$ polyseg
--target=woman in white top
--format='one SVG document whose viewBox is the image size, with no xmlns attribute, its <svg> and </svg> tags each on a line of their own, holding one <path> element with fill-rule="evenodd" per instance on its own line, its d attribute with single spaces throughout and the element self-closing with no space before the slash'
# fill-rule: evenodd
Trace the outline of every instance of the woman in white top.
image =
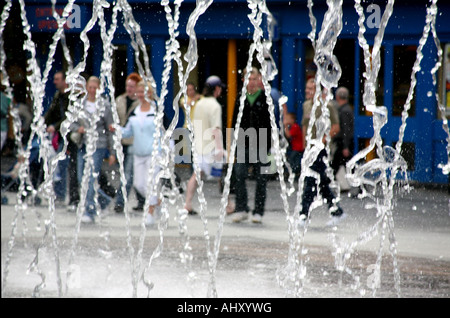
<svg viewBox="0 0 450 318">
<path fill-rule="evenodd" d="M 154 139 L 154 135 L 156 131 L 156 104 L 153 97 L 153 90 L 150 84 L 146 85 L 146 81 L 142 81 L 137 84 L 136 93 L 139 104 L 130 115 L 126 124 L 122 129 L 122 138 L 134 137 L 133 148 L 134 171 L 133 186 L 142 196 L 146 197 L 147 193 L 148 179 L 149 171 L 151 167 L 153 152 L 159 149 L 153 149 Z M 146 221 L 146 225 L 151 225 L 155 224 L 154 214 L 155 208 L 159 203 L 157 195 L 150 196 L 150 205 Z M 155 175 L 158 171 L 158 167 L 156 164 L 154 169 Z M 146 87 L 147 86 L 148 94 L 146 99 L 145 93 Z"/>
</svg>

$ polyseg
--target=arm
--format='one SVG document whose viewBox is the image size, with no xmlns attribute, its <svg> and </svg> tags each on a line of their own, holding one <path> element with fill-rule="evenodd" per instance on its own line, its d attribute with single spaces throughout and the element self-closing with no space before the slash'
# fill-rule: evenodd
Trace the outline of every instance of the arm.
<svg viewBox="0 0 450 318">
<path fill-rule="evenodd" d="M 214 137 L 215 144 L 215 148 L 216 160 L 220 160 L 223 158 L 224 152 L 223 144 L 222 125 L 222 110 L 220 104 L 216 103 L 215 111 L 213 112 L 211 117 L 213 122 L 211 123 L 211 127 L 214 127 L 212 133 Z"/>
<path fill-rule="evenodd" d="M 306 142 L 307 129 L 303 124 L 302 126 L 303 144 L 306 148 L 307 143 Z"/>
<path fill-rule="evenodd" d="M 330 137 L 333 138 L 338 132 L 339 134 L 340 129 L 340 125 L 338 124 L 332 124 L 331 126 L 330 133 Z"/>
<path fill-rule="evenodd" d="M 122 138 L 129 138 L 133 136 L 132 124 L 130 120 L 128 120 L 125 126 L 126 127 L 121 127 L 122 134 Z"/>
<path fill-rule="evenodd" d="M 109 161 L 108 159 L 109 163 L 110 166 L 114 164 L 116 160 L 116 152 L 114 146 L 114 140 L 113 138 L 114 132 L 111 131 L 110 128 L 113 124 L 113 120 L 111 108 L 111 104 L 105 101 L 105 111 L 104 115 L 105 125 L 105 132 L 107 133 L 108 141 L 108 147 L 110 154 Z"/>
<path fill-rule="evenodd" d="M 288 139 L 292 137 L 291 133 L 290 132 L 291 126 L 292 125 L 288 124 L 284 126 L 284 130 L 286 138 Z"/>
<path fill-rule="evenodd" d="M 330 132 L 329 134 L 331 138 L 335 137 L 339 132 L 340 130 L 340 126 L 339 117 L 337 112 L 334 107 L 330 104 L 328 104 L 328 109 L 330 113 L 330 117 L 331 125 Z"/>
<path fill-rule="evenodd" d="M 222 133 L 221 129 L 220 129 L 216 127 L 216 128 L 213 129 L 213 134 L 215 141 L 215 152 L 216 160 L 220 160 L 223 158 L 224 154 L 223 144 Z"/>
</svg>

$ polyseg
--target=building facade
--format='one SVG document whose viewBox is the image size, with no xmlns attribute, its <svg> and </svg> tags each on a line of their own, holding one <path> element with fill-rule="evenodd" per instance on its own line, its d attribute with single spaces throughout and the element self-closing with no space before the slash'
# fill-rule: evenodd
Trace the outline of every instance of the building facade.
<svg viewBox="0 0 450 318">
<path fill-rule="evenodd" d="M 406 128 L 402 154 L 408 163 L 409 178 L 424 183 L 449 183 L 449 177 L 443 174 L 438 164 L 447 162 L 447 136 L 443 128 L 443 118 L 438 109 L 435 92 L 439 93 L 439 100 L 446 108 L 448 117 L 450 113 L 450 3 L 438 2 L 438 12 L 436 30 L 443 52 L 443 64 L 437 73 L 437 84 L 433 84 L 431 72 L 437 61 L 437 49 L 431 32 L 423 49 L 423 58 L 416 76 L 417 82 Z M 224 115 L 230 117 L 236 96 L 241 87 L 239 72 L 247 63 L 249 48 L 253 34 L 253 28 L 247 16 L 251 12 L 245 0 L 215 0 L 204 14 L 198 19 L 195 30 L 198 41 L 199 62 L 189 78 L 201 88 L 202 84 L 209 75 L 218 75 L 228 83 L 228 91 L 222 102 L 228 108 Z M 395 1 L 393 12 L 386 29 L 381 50 L 381 67 L 378 78 L 377 103 L 386 106 L 389 112 L 389 121 L 381 132 L 385 145 L 394 145 L 398 140 L 401 115 L 411 82 L 411 75 L 425 23 L 427 1 L 420 0 L 406 1 Z M 308 35 L 311 31 L 311 24 L 306 0 L 267 0 L 267 5 L 275 20 L 272 52 L 280 72 L 271 84 L 288 97 L 288 110 L 301 118 L 306 78 L 314 75 L 315 67 L 313 60 L 314 51 Z M 343 26 L 334 51 L 342 68 L 342 75 L 338 85 L 349 88 L 355 117 L 355 143 L 357 150 L 362 149 L 373 135 L 372 118 L 362 104 L 364 62 L 363 53 L 358 41 L 358 17 L 353 1 L 344 0 L 343 11 Z M 138 23 L 149 54 L 151 71 L 159 86 L 164 68 L 165 43 L 169 36 L 167 22 L 164 9 L 158 0 L 128 0 L 135 19 Z M 41 64 L 45 62 L 51 37 L 56 29 L 56 21 L 52 18 L 51 1 L 30 0 L 25 2 L 27 15 Z M 113 42 L 115 49 L 113 63 L 114 80 L 117 94 L 124 92 L 124 81 L 128 73 L 136 70 L 136 56 L 123 21 L 119 21 Z M 80 34 L 92 15 L 92 0 L 75 1 L 76 6 L 65 30 L 67 44 L 76 63 L 83 57 L 83 46 L 79 39 Z M 386 1 L 367 1 L 362 4 L 366 15 L 365 36 L 371 46 L 377 32 Z M 89 75 L 99 75 L 102 53 L 99 27 L 95 26 L 88 34 L 91 43 L 86 70 Z M 181 51 L 187 51 L 188 39 L 185 30 L 189 16 L 195 7 L 195 0 L 186 0 L 181 4 L 179 35 Z M 317 34 L 320 30 L 327 5 L 325 0 L 315 0 L 312 10 L 317 22 Z M 172 74 L 166 105 L 166 114 L 173 115 L 172 100 L 174 92 L 178 91 L 177 80 Z M 54 71 L 66 65 L 60 48 L 56 53 Z M 108 8 L 105 20 L 110 22 L 112 9 Z M 52 85 L 48 85 L 46 96 L 52 96 Z M 57 9 L 62 10 L 63 4 L 58 1 Z"/>
</svg>

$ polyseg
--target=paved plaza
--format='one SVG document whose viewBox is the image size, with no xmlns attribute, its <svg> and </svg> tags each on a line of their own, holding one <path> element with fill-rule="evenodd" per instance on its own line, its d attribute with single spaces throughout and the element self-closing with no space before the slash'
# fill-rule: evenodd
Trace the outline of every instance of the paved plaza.
<svg viewBox="0 0 450 318">
<path fill-rule="evenodd" d="M 384 239 L 380 232 L 371 240 L 358 245 L 347 255 L 343 272 L 337 269 L 338 246 L 347 247 L 358 240 L 371 229 L 378 220 L 375 209 L 368 206 L 368 202 L 342 194 L 341 204 L 348 217 L 336 227 L 327 227 L 328 213 L 323 206 L 312 211 L 311 220 L 303 239 L 304 254 L 301 259 L 307 271 L 301 282 L 301 297 L 395 297 L 399 295 L 395 288 L 394 269 L 398 268 L 400 275 L 400 297 L 450 297 L 450 206 L 449 195 L 445 187 L 426 188 L 415 184 L 409 193 L 396 192 L 393 216 L 395 224 L 393 232 L 397 246 L 397 266 L 389 250 L 388 230 Z M 68 212 L 66 207 L 57 207 L 55 212 L 56 236 L 59 256 L 55 255 L 52 235 L 45 236 L 45 223 L 50 217 L 48 206 L 44 202 L 37 208 L 30 207 L 18 217 L 13 249 L 9 248 L 15 211 L 16 193 L 7 192 L 8 203 L 1 206 L 2 242 L 2 280 L 8 251 L 11 251 L 6 282 L 3 292 L 3 297 L 31 297 L 34 289 L 41 281 L 38 271 L 45 274 L 46 285 L 39 293 L 39 297 L 58 297 L 58 289 L 55 260 L 59 259 L 64 287 L 71 250 L 76 246 L 74 258 L 71 263 L 78 271 L 78 281 L 64 297 L 132 297 L 132 291 L 129 243 L 138 252 L 142 228 L 142 214 L 130 212 L 130 222 L 128 226 L 124 214 L 114 213 L 111 205 L 109 215 L 90 225 L 82 224 L 74 246 L 76 214 Z M 257 298 L 292 297 L 277 281 L 278 274 L 285 272 L 289 251 L 289 233 L 278 180 L 268 182 L 268 198 L 262 224 L 254 224 L 248 221 L 238 224 L 232 223 L 230 215 L 225 218 L 215 276 L 218 296 L 229 298 Z M 151 263 L 147 275 L 154 285 L 149 297 L 206 297 L 209 283 L 206 230 L 210 238 L 209 245 L 213 248 L 219 222 L 220 193 L 217 181 L 206 181 L 203 188 L 207 202 L 206 221 L 198 215 L 187 217 L 185 234 L 181 234 L 177 214 L 179 202 L 169 207 L 169 225 L 162 233 L 156 228 L 147 228 L 142 253 L 143 264 Z M 382 250 L 380 286 L 372 293 L 373 269 Z M 248 182 L 250 207 L 253 205 L 254 180 Z M 162 248 L 160 256 L 151 260 L 151 255 L 162 239 Z M 188 252 L 192 258 L 191 262 L 181 263 L 180 252 Z M 37 254 L 39 255 L 37 272 L 29 271 L 29 267 Z M 137 297 L 147 297 L 147 289 L 140 283 Z M 290 208 L 295 207 L 297 197 L 295 193 L 288 198 Z M 188 175 L 184 169 L 177 169 L 184 182 Z M 136 205 L 133 192 L 130 196 L 129 209 Z M 195 200 L 195 208 L 199 210 L 199 203 Z"/>
</svg>

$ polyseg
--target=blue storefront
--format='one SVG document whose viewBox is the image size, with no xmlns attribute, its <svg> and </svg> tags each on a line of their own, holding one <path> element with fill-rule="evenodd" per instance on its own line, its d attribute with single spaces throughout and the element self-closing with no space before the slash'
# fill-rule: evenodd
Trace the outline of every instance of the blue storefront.
<svg viewBox="0 0 450 318">
<path fill-rule="evenodd" d="M 438 167 L 438 163 L 447 163 L 446 136 L 434 93 L 438 89 L 441 103 L 446 106 L 448 118 L 450 113 L 448 93 L 449 87 L 446 81 L 450 56 L 444 55 L 443 65 L 437 73 L 437 86 L 433 84 L 431 73 L 437 58 L 437 51 L 431 33 L 423 49 L 424 56 L 417 74 L 417 84 L 407 124 L 403 147 L 403 154 L 408 163 L 411 180 L 427 183 L 449 183 L 448 178 Z M 218 75 L 228 82 L 228 95 L 222 101 L 230 113 L 236 93 L 240 90 L 239 70 L 246 65 L 253 28 L 247 17 L 249 11 L 246 0 L 215 0 L 208 10 L 199 19 L 195 29 L 198 40 L 199 61 L 190 78 L 200 86 L 211 73 Z M 385 105 L 389 111 L 389 121 L 382 131 L 382 136 L 386 145 L 394 145 L 398 140 L 401 115 L 411 80 L 412 67 L 416 58 L 416 52 L 425 23 L 427 1 L 396 1 L 393 12 L 386 29 L 382 46 L 382 63 L 378 79 L 377 97 L 379 105 Z M 279 74 L 272 85 L 278 88 L 289 98 L 288 107 L 290 112 L 295 112 L 301 119 L 305 79 L 314 74 L 313 51 L 308 35 L 311 30 L 307 1 L 267 0 L 267 5 L 276 20 L 273 54 L 278 66 Z M 334 51 L 343 69 L 339 85 L 347 87 L 351 92 L 355 118 L 355 144 L 360 150 L 373 135 L 372 118 L 362 107 L 364 61 L 358 41 L 358 18 L 353 1 L 344 0 L 343 15 L 344 25 Z M 149 53 L 151 71 L 159 86 L 164 68 L 165 43 L 168 38 L 167 22 L 163 8 L 157 0 L 129 0 Z M 48 10 L 51 6 L 48 1 L 26 1 L 28 17 L 41 61 L 45 61 L 48 50 L 46 46 L 55 29 Z M 113 68 L 117 94 L 123 92 L 124 80 L 127 74 L 136 70 L 135 55 L 126 29 L 121 24 L 117 30 L 113 42 L 116 48 Z M 66 39 L 75 62 L 81 58 L 83 49 L 79 44 L 79 34 L 92 15 L 92 1 L 75 1 L 79 8 L 80 16 L 79 25 L 66 29 Z M 443 50 L 449 50 L 450 36 L 450 3 L 438 2 L 437 33 Z M 98 28 L 94 28 L 89 34 L 91 46 L 86 72 L 98 75 L 102 57 L 101 51 L 95 49 L 101 46 Z M 185 0 L 181 6 L 179 36 L 182 51 L 187 49 L 188 40 L 184 30 L 188 17 L 195 7 L 195 0 Z M 317 20 L 317 32 L 319 32 L 323 17 L 327 9 L 326 0 L 314 1 L 313 12 Z M 376 20 L 374 5 L 384 10 L 385 1 L 371 1 L 363 4 L 366 16 Z M 177 90 L 176 81 L 172 79 L 166 104 L 167 114 L 173 114 L 171 98 Z M 378 28 L 366 24 L 367 29 L 365 35 L 371 46 Z M 53 71 L 64 66 L 61 49 L 57 54 Z M 52 95 L 52 85 L 48 85 L 48 96 Z"/>
</svg>

